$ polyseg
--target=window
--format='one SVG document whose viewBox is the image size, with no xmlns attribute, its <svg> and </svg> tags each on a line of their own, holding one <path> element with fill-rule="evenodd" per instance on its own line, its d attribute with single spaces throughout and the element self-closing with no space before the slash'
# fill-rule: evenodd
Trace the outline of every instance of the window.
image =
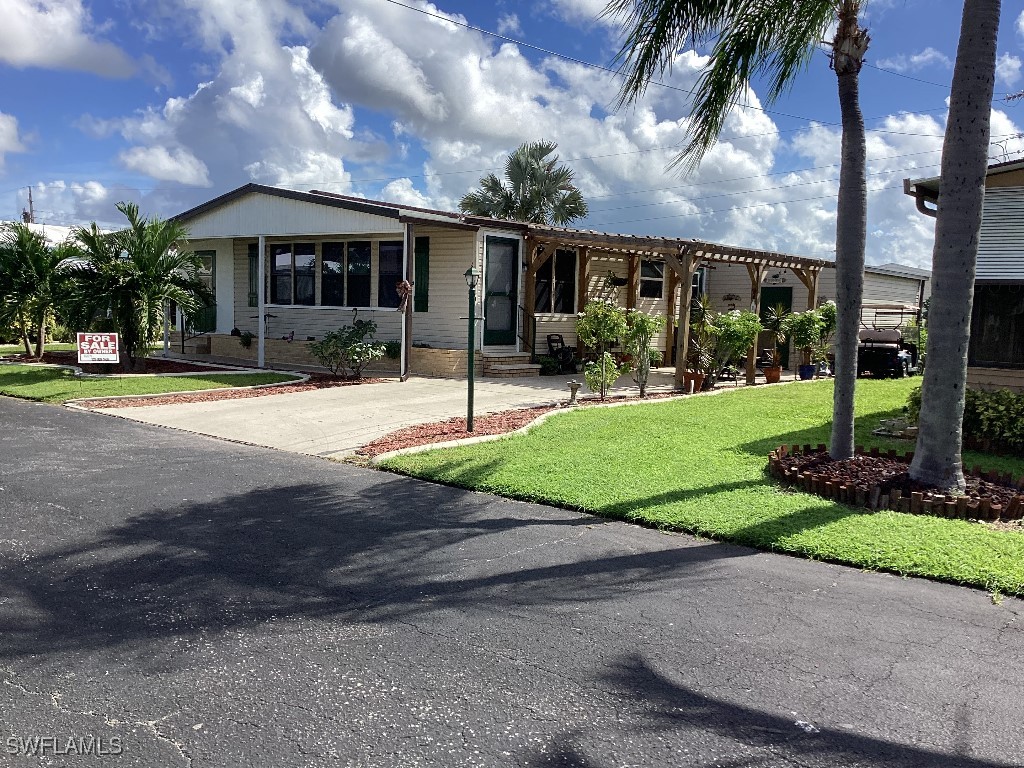
<svg viewBox="0 0 1024 768">
<path fill-rule="evenodd" d="M 322 248 L 321 287 L 321 304 L 329 306 L 345 306 L 345 244 L 337 242 L 324 242 Z"/>
<path fill-rule="evenodd" d="M 575 312 L 577 271 L 575 250 L 558 250 L 537 270 L 535 285 L 535 313 L 557 313 L 570 314 Z"/>
<path fill-rule="evenodd" d="M 369 307 L 371 300 L 371 243 L 367 241 L 354 241 L 346 244 L 346 298 L 345 305 L 352 307 Z"/>
<path fill-rule="evenodd" d="M 661 299 L 663 295 L 664 273 L 664 263 L 645 259 L 641 261 L 641 270 L 639 288 L 639 295 L 643 298 L 648 298 Z"/>
<path fill-rule="evenodd" d="M 696 270 L 693 276 L 691 288 L 691 300 L 697 300 L 706 293 L 706 269 L 702 267 Z"/>
<path fill-rule="evenodd" d="M 271 249 L 271 303 L 285 305 L 293 304 L 308 305 L 315 305 L 315 245 L 312 243 L 274 244 Z"/>
<path fill-rule="evenodd" d="M 1018 284 L 976 284 L 972 316 L 969 349 L 969 364 L 977 366 L 1024 368 L 1024 285 Z"/>
<path fill-rule="evenodd" d="M 416 237 L 414 253 L 415 262 L 414 271 L 414 312 L 428 312 L 429 275 L 429 237 Z"/>
<path fill-rule="evenodd" d="M 379 245 L 378 274 L 378 306 L 395 308 L 399 306 L 400 299 L 396 285 L 403 280 L 403 259 L 404 245 L 402 241 L 382 241 Z"/>
</svg>

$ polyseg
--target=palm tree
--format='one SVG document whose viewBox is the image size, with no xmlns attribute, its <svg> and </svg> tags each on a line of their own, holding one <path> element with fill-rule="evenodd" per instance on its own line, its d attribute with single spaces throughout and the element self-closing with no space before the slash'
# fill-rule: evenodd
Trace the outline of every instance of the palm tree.
<svg viewBox="0 0 1024 768">
<path fill-rule="evenodd" d="M 34 357 L 41 358 L 45 352 L 46 330 L 67 278 L 65 263 L 77 254 L 73 245 L 66 243 L 51 247 L 44 236 L 22 223 L 5 226 L 0 237 L 0 319 L 4 324 L 17 328 L 24 344 L 26 356 L 32 356 L 30 332 L 34 330 L 36 335 Z"/>
<path fill-rule="evenodd" d="M 503 181 L 492 173 L 480 179 L 480 188 L 467 194 L 460 200 L 459 207 L 462 212 L 474 215 L 551 225 L 566 225 L 587 215 L 588 207 L 581 193 L 573 184 L 573 171 L 565 165 L 558 165 L 558 155 L 552 155 L 558 144 L 542 140 L 522 145 L 508 156 Z"/>
<path fill-rule="evenodd" d="M 769 104 L 790 86 L 798 73 L 807 66 L 832 23 L 839 22 L 831 43 L 831 66 L 836 73 L 842 120 L 842 151 L 837 213 L 836 268 L 837 297 L 836 374 L 830 454 L 837 459 L 849 458 L 854 452 L 854 392 L 866 235 L 866 143 L 863 117 L 859 104 L 859 75 L 870 38 L 859 22 L 863 0 L 612 0 L 604 13 L 622 18 L 626 40 L 618 55 L 625 77 L 619 98 L 619 107 L 642 97 L 652 77 L 670 69 L 677 50 L 714 40 L 709 66 L 703 72 L 693 92 L 689 140 L 674 164 L 685 163 L 691 170 L 713 146 L 726 119 L 754 75 L 767 75 Z"/>
<path fill-rule="evenodd" d="M 94 224 L 89 228 L 76 228 L 72 236 L 83 249 L 83 259 L 72 266 L 75 288 L 71 305 L 79 325 L 85 327 L 98 318 L 107 317 L 118 332 L 126 358 L 123 364 L 127 371 L 143 368 L 146 351 L 156 340 L 168 302 L 175 302 L 186 313 L 193 312 L 209 300 L 208 291 L 198 276 L 200 259 L 182 247 L 189 233 L 181 224 L 156 218 L 143 218 L 136 204 L 123 202 L 116 207 L 128 220 L 128 229 L 102 234 Z"/>
<path fill-rule="evenodd" d="M 932 296 L 928 314 L 927 366 L 924 373 L 918 439 L 910 474 L 913 479 L 946 489 L 963 489 L 965 485 L 961 461 L 963 415 L 976 257 L 981 226 L 990 133 L 991 102 L 994 87 L 1000 0 L 965 0 L 951 91 L 949 114 L 943 148 L 932 270 Z"/>
</svg>

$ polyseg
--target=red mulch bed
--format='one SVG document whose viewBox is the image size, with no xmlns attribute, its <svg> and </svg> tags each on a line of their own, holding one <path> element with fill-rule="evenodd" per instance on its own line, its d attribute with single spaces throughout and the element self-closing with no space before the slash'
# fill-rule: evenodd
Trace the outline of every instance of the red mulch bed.
<svg viewBox="0 0 1024 768">
<path fill-rule="evenodd" d="M 386 379 L 372 378 L 351 379 L 347 378 L 337 378 L 320 374 L 311 374 L 309 380 L 292 384 L 281 384 L 256 388 L 242 389 L 225 388 L 203 392 L 120 399 L 92 399 L 87 401 L 90 408 L 122 408 L 193 403 L 260 397 L 339 387 L 383 382 Z"/>
<path fill-rule="evenodd" d="M 847 460 L 833 461 L 827 453 L 813 452 L 779 457 L 778 461 L 784 471 L 807 473 L 811 472 L 828 480 L 851 486 L 871 487 L 879 486 L 882 495 L 889 495 L 894 490 L 899 490 L 903 498 L 908 498 L 914 493 L 937 496 L 945 493 L 937 488 L 913 480 L 909 475 L 909 465 L 907 460 L 884 456 L 859 455 Z M 983 476 L 965 473 L 967 485 L 964 495 L 971 501 L 979 503 L 986 499 L 992 505 L 999 505 L 1006 511 L 1014 498 L 1023 492 L 1009 476 L 997 477 L 993 474 Z"/>
<path fill-rule="evenodd" d="M 480 436 L 510 433 L 526 425 L 542 414 L 557 409 L 557 406 L 543 406 L 533 408 L 508 411 L 478 416 L 474 416 L 474 432 L 466 432 L 466 418 L 460 417 L 434 423 L 413 426 L 390 433 L 364 446 L 357 451 L 358 455 L 373 457 L 392 451 L 404 448 Z"/>
</svg>

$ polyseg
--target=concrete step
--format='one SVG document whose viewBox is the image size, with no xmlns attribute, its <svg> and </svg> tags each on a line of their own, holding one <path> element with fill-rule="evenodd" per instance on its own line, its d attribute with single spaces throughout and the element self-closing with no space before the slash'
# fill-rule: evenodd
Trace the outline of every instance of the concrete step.
<svg viewBox="0 0 1024 768">
<path fill-rule="evenodd" d="M 497 378 L 532 377 L 539 376 L 541 367 L 539 364 L 522 363 L 518 364 L 499 364 L 485 365 L 484 377 Z"/>
</svg>

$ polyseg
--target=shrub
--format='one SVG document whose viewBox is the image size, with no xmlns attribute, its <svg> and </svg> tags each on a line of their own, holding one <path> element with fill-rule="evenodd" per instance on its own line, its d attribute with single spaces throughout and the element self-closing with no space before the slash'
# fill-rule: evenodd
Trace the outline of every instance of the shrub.
<svg viewBox="0 0 1024 768">
<path fill-rule="evenodd" d="M 1024 450 L 1024 394 L 1012 392 L 1008 390 L 985 391 L 968 388 L 965 392 L 965 410 L 962 424 L 963 438 L 977 440 L 990 440 L 999 447 L 1014 451 Z M 907 414 L 910 421 L 917 423 L 920 415 L 921 399 L 921 387 L 915 387 L 908 397 Z"/>
<path fill-rule="evenodd" d="M 257 337 L 255 334 L 248 330 L 241 333 L 238 336 L 240 346 L 245 349 L 251 348 L 253 340 Z"/>
<path fill-rule="evenodd" d="M 385 357 L 392 360 L 400 359 L 401 353 L 401 342 L 398 340 L 390 340 L 385 342 L 384 341 L 385 353 Z"/>
<path fill-rule="evenodd" d="M 813 353 L 816 347 L 820 346 L 825 324 L 819 312 L 815 310 L 806 310 L 808 311 L 789 314 L 784 320 L 784 331 L 802 353 L 801 365 L 811 365 Z"/>
<path fill-rule="evenodd" d="M 372 321 L 354 320 L 353 324 L 325 334 L 322 340 L 309 343 L 308 348 L 315 359 L 336 377 L 347 368 L 352 370 L 354 378 L 360 378 L 363 370 L 369 363 L 384 356 L 386 351 L 386 344 L 365 340 L 376 332 L 378 326 Z"/>
<path fill-rule="evenodd" d="M 541 355 L 537 357 L 537 361 L 540 365 L 540 375 L 545 376 L 552 376 L 557 374 L 559 370 L 558 360 L 556 358 L 549 355 Z"/>
<path fill-rule="evenodd" d="M 587 363 L 584 368 L 584 378 L 591 391 L 599 393 L 602 400 L 605 398 L 607 391 L 621 375 L 629 372 L 630 368 L 629 363 L 619 366 L 610 353 L 604 352 L 597 360 Z"/>
<path fill-rule="evenodd" d="M 665 326 L 665 318 L 661 316 L 649 315 L 634 309 L 628 311 L 626 316 L 627 328 L 624 339 L 626 352 L 633 358 L 635 365 L 633 378 L 639 387 L 641 397 L 645 397 L 647 384 L 651 366 L 651 343 L 654 336 Z"/>
</svg>

